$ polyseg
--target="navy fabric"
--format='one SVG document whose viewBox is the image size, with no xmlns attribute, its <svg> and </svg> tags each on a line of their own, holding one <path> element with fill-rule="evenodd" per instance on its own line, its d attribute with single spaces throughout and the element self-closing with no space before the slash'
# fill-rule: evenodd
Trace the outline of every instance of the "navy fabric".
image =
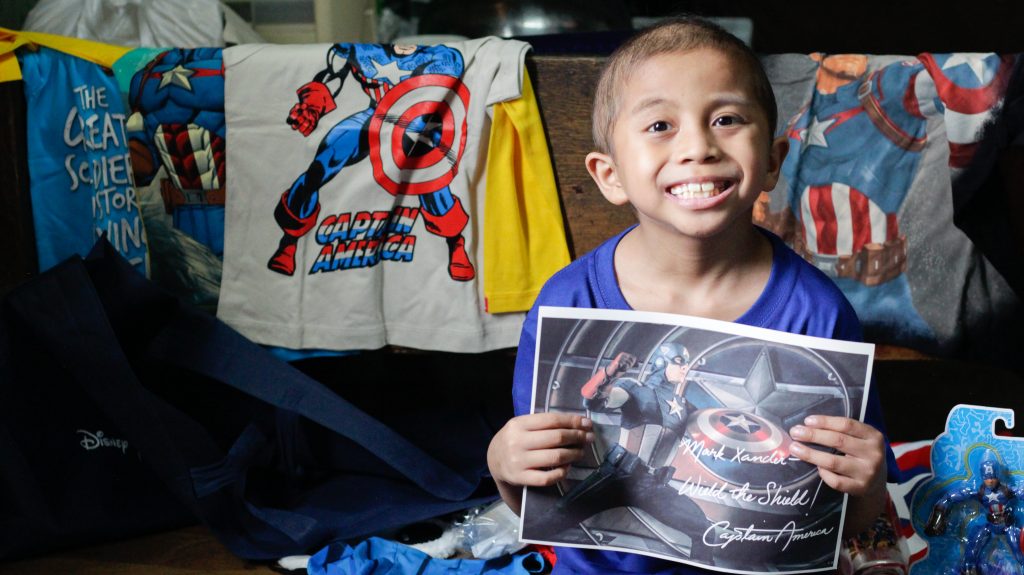
<svg viewBox="0 0 1024 575">
<path fill-rule="evenodd" d="M 853 308 L 834 284 L 819 270 L 808 264 L 771 232 L 760 230 L 772 241 L 773 251 L 772 269 L 767 285 L 753 306 L 735 321 L 743 324 L 800 334 L 851 341 L 862 341 L 861 327 Z M 516 361 L 513 388 L 514 411 L 518 415 L 530 412 L 538 307 L 555 306 L 631 310 L 621 291 L 615 275 L 614 252 L 621 239 L 632 227 L 606 241 L 553 276 L 542 289 L 524 323 Z M 631 553 L 602 551 L 556 546 L 557 559 L 554 574 L 592 573 L 605 575 L 618 573 L 629 574 L 641 573 L 663 575 L 708 572 L 702 569 Z M 884 427 L 877 390 L 871 386 L 865 418 L 868 423 L 884 431 Z M 898 473 L 894 456 L 889 449 L 889 476 L 894 479 Z"/>
<path fill-rule="evenodd" d="M 4 298 L 0 307 L 0 560 L 25 557 L 75 545 L 97 543 L 194 523 L 195 515 L 161 481 L 158 474 L 142 456 L 142 447 L 134 438 L 129 440 L 112 411 L 126 411 L 138 404 L 138 394 L 106 393 L 110 382 L 124 376 L 128 364 L 94 293 L 76 281 L 55 281 L 69 266 L 61 265 L 50 271 Z M 190 429 L 182 429 L 177 439 L 186 445 L 194 439 Z M 68 308 L 78 308 L 74 322 L 68 323 Z M 60 332 L 60 341 L 52 342 L 53 332 Z"/>
<path fill-rule="evenodd" d="M 15 290 L 5 300 L 0 342 L 5 356 L 0 373 L 12 388 L 35 386 L 40 382 L 69 380 L 90 403 L 67 404 L 61 391 L 51 390 L 51 402 L 71 419 L 91 410 L 103 414 L 106 437 L 126 440 L 163 484 L 234 553 L 248 559 L 271 559 L 308 552 L 336 540 L 366 535 L 494 500 L 493 482 L 483 481 L 484 457 L 440 460 L 419 445 L 204 312 L 190 307 L 146 281 L 102 239 L 87 260 L 70 259 Z M 18 513 L 23 517 L 32 514 L 36 503 L 58 508 L 63 500 L 91 496 L 62 478 L 78 471 L 75 460 L 53 460 L 41 449 L 27 466 L 58 488 L 40 495 Z M 19 454 L 24 437 L 9 440 L 1 432 L 4 462 Z M 12 476 L 0 468 L 0 482 L 25 491 L 25 475 Z M 111 509 L 104 514 L 114 520 L 134 510 Z M 26 347 L 41 350 L 35 358 L 18 357 Z M 9 411 L 41 407 L 3 402 Z M 84 514 L 78 520 L 88 528 L 91 518 Z M 3 517 L 5 529 L 19 518 Z"/>
<path fill-rule="evenodd" d="M 419 550 L 393 541 L 372 537 L 359 543 L 353 547 L 340 543 L 327 546 L 310 558 L 307 567 L 308 575 L 354 575 L 361 574 L 386 575 L 404 575 L 408 574 L 425 575 L 500 575 L 525 575 L 544 572 L 547 566 L 542 556 L 535 552 L 507 555 L 492 559 L 436 559 Z"/>
</svg>

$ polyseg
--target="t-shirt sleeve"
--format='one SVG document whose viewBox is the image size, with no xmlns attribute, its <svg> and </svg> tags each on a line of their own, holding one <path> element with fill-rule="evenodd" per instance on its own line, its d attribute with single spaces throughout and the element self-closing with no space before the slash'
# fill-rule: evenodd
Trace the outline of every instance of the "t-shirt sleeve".
<svg viewBox="0 0 1024 575">
<path fill-rule="evenodd" d="M 854 309 L 847 299 L 836 289 L 836 307 L 838 311 L 833 332 L 832 339 L 856 342 L 863 342 L 863 329 L 858 317 Z"/>
<path fill-rule="evenodd" d="M 527 314 L 522 329 L 514 367 L 513 384 L 513 402 L 514 412 L 516 416 L 529 413 L 532 394 L 535 350 L 536 346 L 537 310 L 536 304 Z"/>
</svg>

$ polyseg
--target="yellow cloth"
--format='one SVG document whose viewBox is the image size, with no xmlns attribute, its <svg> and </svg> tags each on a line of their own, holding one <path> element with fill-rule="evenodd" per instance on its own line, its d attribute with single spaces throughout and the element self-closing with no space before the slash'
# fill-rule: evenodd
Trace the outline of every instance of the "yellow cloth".
<svg viewBox="0 0 1024 575">
<path fill-rule="evenodd" d="M 0 82 L 18 80 L 22 78 L 20 67 L 14 53 L 17 48 L 25 45 L 44 46 L 87 60 L 110 69 L 116 60 L 132 49 L 86 40 L 36 32 L 17 31 L 0 28 Z"/>
<path fill-rule="evenodd" d="M 487 183 L 484 222 L 484 291 L 488 312 L 493 313 L 524 311 L 530 308 L 544 283 L 550 276 L 570 262 L 558 195 L 540 114 L 528 75 L 524 69 L 522 96 L 515 100 L 494 105 L 487 164 Z"/>
</svg>

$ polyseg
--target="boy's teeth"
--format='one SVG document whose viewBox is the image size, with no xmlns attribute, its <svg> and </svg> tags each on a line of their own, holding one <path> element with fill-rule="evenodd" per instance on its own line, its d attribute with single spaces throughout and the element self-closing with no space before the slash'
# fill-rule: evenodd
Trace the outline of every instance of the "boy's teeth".
<svg viewBox="0 0 1024 575">
<path fill-rule="evenodd" d="M 712 182 L 704 182 L 700 183 L 690 183 L 677 185 L 670 189 L 670 193 L 675 196 L 686 198 L 709 198 L 717 195 L 718 191 L 716 184 Z"/>
</svg>

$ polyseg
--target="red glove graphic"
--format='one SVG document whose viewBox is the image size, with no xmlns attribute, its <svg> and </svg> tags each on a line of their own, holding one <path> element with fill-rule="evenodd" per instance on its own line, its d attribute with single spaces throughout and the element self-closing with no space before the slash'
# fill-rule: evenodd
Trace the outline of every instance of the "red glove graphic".
<svg viewBox="0 0 1024 575">
<path fill-rule="evenodd" d="M 635 365 L 637 361 L 636 357 L 626 352 L 621 352 L 604 368 L 597 371 L 583 387 L 581 390 L 581 395 L 586 398 L 593 398 L 596 396 L 607 392 L 607 388 L 615 377 L 625 373 L 629 369 Z"/>
<path fill-rule="evenodd" d="M 292 107 L 286 122 L 295 130 L 299 131 L 304 136 L 309 136 L 316 127 L 321 117 L 336 108 L 333 96 L 327 86 L 320 82 L 313 81 L 304 85 L 296 91 L 300 101 Z"/>
</svg>

